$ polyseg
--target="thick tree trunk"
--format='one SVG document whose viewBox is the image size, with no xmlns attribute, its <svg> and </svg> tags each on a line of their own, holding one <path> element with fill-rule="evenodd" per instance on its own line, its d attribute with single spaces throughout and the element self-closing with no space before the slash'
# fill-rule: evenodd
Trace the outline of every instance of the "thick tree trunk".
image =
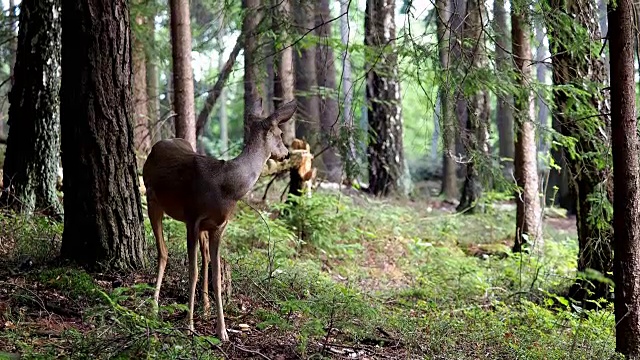
<svg viewBox="0 0 640 360">
<path fill-rule="evenodd" d="M 17 6 L 14 0 L 9 0 L 10 27 L 9 51 L 10 51 L 9 63 L 10 69 L 10 83 L 12 87 L 15 82 L 14 69 L 16 61 L 18 42 L 17 36 L 16 32 L 18 23 L 18 17 L 16 14 Z"/>
<path fill-rule="evenodd" d="M 121 269 L 140 268 L 145 264 L 145 244 L 142 213 L 134 151 L 131 82 L 131 46 L 128 2 L 124 0 L 97 0 L 75 1 L 62 1 L 62 76 L 61 99 L 62 155 L 64 174 L 64 200 L 65 222 L 61 252 L 64 257 L 92 267 Z"/>
<path fill-rule="evenodd" d="M 606 69 L 598 48 L 594 50 L 593 44 L 600 42 L 600 31 L 597 19 L 598 15 L 595 0 L 581 0 L 570 4 L 559 1 L 552 2 L 552 7 L 560 10 L 560 14 L 567 14 L 558 17 L 548 16 L 549 28 L 554 29 L 567 22 L 574 21 L 575 25 L 588 30 L 584 35 L 570 35 L 564 32 L 550 32 L 549 36 L 553 57 L 554 102 L 557 108 L 554 119 L 561 134 L 576 139 L 575 155 L 567 157 L 564 169 L 565 177 L 573 179 L 571 193 L 576 195 L 571 205 L 575 207 L 579 244 L 578 271 L 583 272 L 593 269 L 605 276 L 612 271 L 612 251 L 611 247 L 612 229 L 608 225 L 611 221 L 599 205 L 594 206 L 593 197 L 603 202 L 612 201 L 610 191 L 611 185 L 610 170 L 607 162 L 602 162 L 602 156 L 608 152 L 609 123 L 607 118 L 597 115 L 610 113 L 607 93 L 604 89 L 607 83 Z M 582 300 L 588 298 L 597 299 L 609 296 L 609 285 L 594 279 L 583 280 L 579 279 L 570 292 L 573 297 Z M 584 306 L 593 308 L 594 303 L 586 302 Z M 582 89 L 591 89 L 587 94 L 583 95 Z M 582 47 L 577 51 L 570 51 L 577 47 Z"/>
<path fill-rule="evenodd" d="M 466 130 L 463 134 L 463 142 L 466 148 L 466 153 L 469 158 L 466 167 L 465 179 L 460 202 L 456 210 L 460 212 L 474 213 L 476 208 L 476 202 L 480 198 L 483 187 L 480 171 L 481 161 L 486 161 L 488 154 L 488 125 L 484 118 L 488 105 L 488 95 L 480 88 L 469 99 L 469 109 Z M 479 0 L 468 0 L 467 5 L 467 14 L 464 25 L 464 37 L 468 46 L 464 50 L 464 58 L 471 63 L 467 64 L 472 72 L 486 66 L 487 58 L 483 50 L 484 36 L 482 20 L 484 12 L 484 3 Z"/>
<path fill-rule="evenodd" d="M 365 46 L 369 47 L 379 58 L 367 75 L 367 92 L 369 132 L 370 139 L 367 149 L 367 154 L 369 165 L 369 192 L 376 195 L 387 195 L 396 192 L 406 196 L 402 182 L 404 174 L 403 129 L 399 95 L 398 68 L 397 56 L 393 51 L 389 51 L 389 47 L 395 47 L 395 25 L 394 21 L 395 0 L 368 0 L 366 5 L 365 24 Z"/>
<path fill-rule="evenodd" d="M 296 137 L 304 140 L 310 144 L 312 149 L 316 148 L 316 144 L 315 140 L 319 132 L 319 99 L 316 93 L 317 75 L 315 58 L 316 54 L 315 45 L 311 44 L 305 44 L 302 46 L 298 47 L 294 53 L 295 79 L 295 91 L 298 104 L 296 128 Z M 310 0 L 297 0 L 296 5 L 297 9 L 294 12 L 295 22 L 299 28 L 299 32 L 305 32 L 315 27 L 314 2 Z"/>
<path fill-rule="evenodd" d="M 8 138 L 3 170 L 3 184 L 8 190 L 5 194 L 4 202 L 16 210 L 30 214 L 36 211 L 42 211 L 61 221 L 62 209 L 57 197 L 56 186 L 60 147 L 58 105 L 60 58 L 60 0 L 22 0 L 21 5 L 17 55 L 14 70 L 14 84 L 9 95 L 10 106 L 9 111 L 10 130 Z"/>
<path fill-rule="evenodd" d="M 138 167 L 141 168 L 147 155 L 150 150 L 151 144 L 151 138 L 150 134 L 148 105 L 147 82 L 147 75 L 145 47 L 144 41 L 141 35 L 137 37 L 135 32 L 132 32 L 133 44 L 133 52 L 132 56 L 133 70 L 133 100 L 134 104 L 133 108 L 134 112 L 134 144 L 138 161 Z M 135 14 L 135 20 L 138 26 L 144 29 L 147 21 L 142 14 Z"/>
<path fill-rule="evenodd" d="M 503 174 L 508 181 L 512 180 L 513 172 L 513 162 L 515 157 L 514 138 L 513 99 L 512 94 L 506 92 L 504 93 L 499 93 L 497 98 L 496 121 L 498 130 L 500 162 L 503 170 Z M 507 24 L 507 15 L 504 0 L 494 0 L 494 17 L 493 28 L 495 35 L 495 55 L 496 71 L 503 74 L 507 72 L 513 65 L 510 53 L 511 45 L 511 40 Z"/>
<path fill-rule="evenodd" d="M 342 176 L 342 165 L 338 150 L 341 145 L 337 143 L 340 127 L 338 101 L 336 97 L 336 78 L 335 59 L 333 48 L 329 44 L 332 35 L 331 16 L 329 0 L 318 0 L 316 4 L 316 34 L 318 38 L 318 44 L 316 48 L 316 59 L 317 85 L 321 93 L 319 97 L 320 131 L 320 138 L 322 149 L 329 148 L 321 154 L 325 179 L 331 182 L 340 183 Z"/>
<path fill-rule="evenodd" d="M 285 47 L 280 50 L 279 57 L 276 63 L 276 75 L 274 83 L 274 105 L 276 109 L 283 104 L 291 101 L 295 99 L 294 92 L 295 81 L 294 76 L 294 71 L 293 48 L 288 45 L 289 41 L 285 41 Z M 289 148 L 295 137 L 295 128 L 296 123 L 295 118 L 279 126 L 283 133 L 282 138 L 285 145 Z M 277 14 L 277 18 L 281 19 L 279 22 L 291 21 L 291 0 L 278 0 Z M 277 29 L 283 39 L 289 39 L 285 29 Z"/>
<path fill-rule="evenodd" d="M 515 149 L 514 170 L 518 193 L 516 197 L 516 234 L 513 249 L 515 253 L 530 247 L 539 249 L 543 248 L 541 233 L 541 211 L 538 193 L 537 152 L 535 137 L 535 93 L 528 88 L 533 79 L 533 73 L 532 54 L 530 41 L 531 31 L 527 14 L 528 9 L 523 9 L 512 2 L 511 14 L 513 58 L 516 69 L 520 91 L 515 97 L 514 102 L 516 112 Z"/>
<path fill-rule="evenodd" d="M 260 0 L 242 0 L 243 10 L 245 11 L 242 30 L 242 36 L 244 36 L 244 140 L 247 141 L 249 134 L 249 129 L 248 122 L 254 103 L 261 94 L 258 90 L 259 73 L 258 62 L 258 33 L 257 28 L 261 18 Z M 266 103 L 268 99 L 263 99 L 264 103 L 263 108 L 267 108 Z"/>
<path fill-rule="evenodd" d="M 615 318 L 616 322 L 616 350 L 631 359 L 640 359 L 640 170 L 638 153 L 639 149 L 635 107 L 635 88 L 633 54 L 634 35 L 633 6 L 632 1 L 624 0 L 609 5 L 609 30 L 611 66 L 611 91 L 612 107 L 611 116 L 614 189 L 613 215 L 614 233 Z"/>
<path fill-rule="evenodd" d="M 440 63 L 443 74 L 444 81 L 440 86 L 439 96 L 440 104 L 440 126 L 442 127 L 443 147 L 443 171 L 441 191 L 442 195 L 448 200 L 458 199 L 457 166 L 455 159 L 456 147 L 456 129 L 454 111 L 453 93 L 448 85 L 453 81 L 450 71 L 450 49 L 452 45 L 452 35 L 450 29 L 451 24 L 452 6 L 452 0 L 438 0 L 436 4 L 436 8 L 438 12 L 437 21 L 439 53 Z"/>
<path fill-rule="evenodd" d="M 174 121 L 175 125 L 176 137 L 186 139 L 195 151 L 196 147 L 195 113 L 193 74 L 191 63 L 191 34 L 189 0 L 169 0 L 171 15 L 170 17 L 173 67 L 174 107 L 176 114 Z"/>
</svg>

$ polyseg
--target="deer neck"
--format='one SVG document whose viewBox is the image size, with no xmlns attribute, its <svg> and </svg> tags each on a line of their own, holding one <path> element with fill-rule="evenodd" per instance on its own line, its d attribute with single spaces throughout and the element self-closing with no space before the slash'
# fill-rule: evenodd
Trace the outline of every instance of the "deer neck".
<svg viewBox="0 0 640 360">
<path fill-rule="evenodd" d="M 232 187 L 234 190 L 233 198 L 238 200 L 244 196 L 255 185 L 266 162 L 269 158 L 270 154 L 263 140 L 254 138 L 247 143 L 240 155 L 229 162 L 233 170 L 231 172 L 233 178 L 229 179 L 233 182 Z"/>
</svg>

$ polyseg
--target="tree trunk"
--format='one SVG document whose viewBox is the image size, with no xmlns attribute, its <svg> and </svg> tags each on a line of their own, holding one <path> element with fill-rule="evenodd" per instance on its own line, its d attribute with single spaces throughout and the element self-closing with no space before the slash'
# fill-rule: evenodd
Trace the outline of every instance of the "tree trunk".
<svg viewBox="0 0 640 360">
<path fill-rule="evenodd" d="M 609 3 L 609 29 L 611 68 L 611 94 L 612 104 L 611 115 L 614 192 L 613 213 L 614 237 L 615 318 L 616 322 L 616 350 L 631 359 L 640 359 L 640 171 L 638 154 L 639 148 L 635 107 L 635 89 L 633 53 L 634 35 L 633 4 L 629 1 L 619 1 L 615 6 Z"/>
<path fill-rule="evenodd" d="M 176 137 L 185 139 L 190 143 L 194 150 L 196 149 L 196 139 L 194 94 L 193 73 L 191 63 L 191 34 L 189 0 L 169 0 L 171 12 L 170 20 L 171 26 L 171 34 L 173 66 L 174 108 L 176 115 L 174 120 L 175 124 Z"/>
<path fill-rule="evenodd" d="M 531 31 L 529 24 L 528 9 L 524 9 L 513 3 L 511 7 L 511 18 L 513 57 L 520 91 L 516 95 L 514 101 L 516 113 L 516 130 L 514 147 L 515 151 L 514 168 L 515 178 L 518 189 L 516 197 L 516 234 L 513 249 L 515 253 L 530 247 L 543 249 L 541 233 L 541 211 L 538 193 L 537 152 L 535 137 L 535 96 L 528 86 L 533 80 L 533 73 L 532 54 L 530 41 Z"/>
<path fill-rule="evenodd" d="M 148 106 L 146 57 L 144 41 L 140 32 L 136 37 L 136 32 L 132 32 L 133 44 L 132 65 L 133 63 L 133 100 L 134 104 L 133 108 L 134 112 L 134 144 L 138 161 L 138 167 L 141 168 L 147 155 L 151 147 Z M 133 16 L 138 26 L 143 29 L 147 28 L 146 20 L 142 14 L 138 13 Z"/>
<path fill-rule="evenodd" d="M 464 34 L 467 1 L 465 0 L 452 0 L 453 6 L 451 17 L 451 29 L 453 41 L 450 50 L 450 68 L 460 68 L 460 63 L 462 60 L 462 46 Z M 458 157 L 465 157 L 467 154 L 466 144 L 464 144 L 464 134 L 465 130 L 468 126 L 468 119 L 470 115 L 470 105 L 461 88 L 457 85 L 454 96 L 455 100 L 455 110 L 456 120 L 455 125 L 456 133 L 456 150 L 455 152 Z M 457 177 L 464 178 L 467 170 L 464 162 L 459 162 L 457 168 Z M 462 82 L 462 77 L 458 75 L 457 80 Z"/>
<path fill-rule="evenodd" d="M 146 65 L 146 85 L 148 104 L 148 112 L 151 135 L 151 143 L 153 144 L 162 139 L 162 127 L 160 111 L 160 93 L 157 48 L 155 36 L 155 25 L 154 21 L 147 21 L 146 25 L 149 37 L 150 45 L 145 47 L 146 51 L 145 55 Z M 156 14 L 153 11 L 149 19 L 155 19 Z"/>
<path fill-rule="evenodd" d="M 608 33 L 607 10 L 607 0 L 598 0 L 598 9 L 600 29 L 602 39 L 600 40 L 604 45 L 606 42 L 605 38 L 607 37 Z M 607 83 L 610 83 L 610 65 L 609 52 L 605 51 L 604 50 L 603 54 L 605 58 L 604 60 L 606 72 Z"/>
<path fill-rule="evenodd" d="M 497 101 L 496 120 L 498 130 L 500 163 L 506 180 L 511 181 L 513 174 L 513 162 L 515 157 L 514 140 L 514 122 L 512 109 L 513 107 L 513 95 L 507 92 L 498 93 Z M 494 0 L 494 17 L 493 28 L 495 35 L 495 55 L 496 71 L 502 74 L 506 73 L 513 66 L 510 54 L 511 45 L 511 40 L 507 25 L 507 15 L 504 0 Z"/>
<path fill-rule="evenodd" d="M 9 112 L 10 127 L 3 169 L 3 184 L 8 189 L 3 202 L 17 210 L 29 214 L 35 211 L 41 211 L 62 221 L 62 209 L 57 197 L 56 188 L 60 146 L 58 107 L 60 56 L 60 20 L 58 16 L 60 9 L 60 0 L 22 0 L 21 5 L 18 44 L 14 74 L 15 82 L 11 89 L 9 96 L 10 105 Z"/>
<path fill-rule="evenodd" d="M 567 178 L 573 179 L 571 192 L 576 195 L 573 205 L 576 210 L 576 216 L 579 246 L 578 271 L 583 272 L 594 270 L 605 276 L 612 271 L 612 257 L 611 240 L 612 236 L 611 219 L 602 209 L 600 204 L 612 201 L 610 192 L 611 184 L 610 164 L 608 155 L 603 162 L 603 156 L 608 153 L 609 124 L 607 118 L 597 115 L 610 113 L 607 93 L 604 89 L 607 83 L 606 70 L 603 59 L 593 45 L 599 42 L 601 37 L 595 0 L 581 0 L 570 4 L 559 1 L 551 2 L 552 7 L 565 15 L 558 17 L 548 17 L 549 28 L 555 29 L 559 23 L 575 22 L 575 26 L 589 30 L 583 35 L 569 34 L 563 31 L 548 33 L 553 56 L 554 103 L 557 108 L 554 117 L 561 134 L 577 140 L 573 152 L 565 151 L 566 155 L 574 152 L 574 156 L 567 156 L 564 170 Z M 571 296 L 579 300 L 603 298 L 609 296 L 609 285 L 594 279 L 583 280 L 579 279 L 571 290 Z M 584 307 L 593 307 L 594 303 L 586 302 Z M 590 89 L 586 94 L 582 89 Z"/>
<path fill-rule="evenodd" d="M 460 212 L 474 213 L 476 208 L 476 202 L 480 198 L 483 186 L 479 169 L 482 161 L 488 158 L 488 125 L 483 118 L 488 106 L 488 98 L 482 89 L 478 89 L 468 100 L 469 108 L 466 131 L 462 133 L 468 159 L 466 166 L 466 173 L 460 202 L 456 210 Z M 467 5 L 467 14 L 464 25 L 464 39 L 468 45 L 464 50 L 464 58 L 469 60 L 469 71 L 476 71 L 486 66 L 487 58 L 483 50 L 484 36 L 482 18 L 484 11 L 484 3 L 479 0 L 468 0 Z"/>
<path fill-rule="evenodd" d="M 227 102 L 227 96 L 225 88 L 221 89 L 219 98 L 220 104 L 218 112 L 219 120 L 220 124 L 220 139 L 222 156 L 220 157 L 223 159 L 229 158 L 228 152 L 229 144 L 228 129 Z M 220 71 L 223 71 L 225 63 L 222 61 L 222 57 L 220 55 L 219 67 Z"/>
<path fill-rule="evenodd" d="M 453 81 L 450 71 L 450 48 L 452 45 L 452 35 L 450 29 L 452 10 L 452 4 L 451 0 L 438 0 L 436 4 L 436 8 L 438 12 L 437 20 L 438 38 L 440 65 L 443 73 L 444 79 L 440 86 L 439 96 L 440 104 L 440 123 L 442 127 L 443 147 L 443 170 L 441 192 L 445 199 L 450 200 L 456 199 L 459 195 L 458 191 L 457 176 L 457 166 L 455 158 L 456 148 L 456 129 L 454 113 L 454 104 L 452 94 L 448 85 Z"/>
<path fill-rule="evenodd" d="M 535 60 L 536 60 L 536 78 L 538 83 L 542 84 L 546 84 L 546 80 L 548 72 L 547 64 L 544 63 L 548 56 L 548 52 L 544 42 L 545 34 L 542 22 L 537 22 L 536 24 L 535 33 L 537 45 Z M 548 152 L 549 143 L 548 140 L 549 136 L 546 130 L 549 126 L 549 119 L 550 111 L 548 106 L 542 93 L 538 93 L 536 96 L 538 115 L 538 121 L 541 131 L 539 131 L 539 141 L 538 150 L 544 154 Z"/>
<path fill-rule="evenodd" d="M 295 92 L 298 105 L 296 127 L 296 137 L 306 141 L 310 145 L 312 149 L 316 148 L 315 138 L 319 135 L 319 99 L 316 93 L 317 75 L 315 58 L 316 54 L 315 45 L 307 43 L 304 39 L 294 53 L 295 58 L 294 62 L 295 70 Z M 315 24 L 314 7 L 314 2 L 310 0 L 297 0 L 294 13 L 295 21 L 300 32 L 305 32 L 314 28 Z"/>
<path fill-rule="evenodd" d="M 64 173 L 64 201 L 65 223 L 61 250 L 62 256 L 90 267 L 120 269 L 141 268 L 145 263 L 145 244 L 141 203 L 134 150 L 131 81 L 131 51 L 128 0 L 96 0 L 74 1 L 62 1 L 62 70 L 61 101 L 62 157 Z"/>
<path fill-rule="evenodd" d="M 258 33 L 257 28 L 261 18 L 260 4 L 260 0 L 243 0 L 242 2 L 245 13 L 243 22 L 242 33 L 244 37 L 244 140 L 247 141 L 249 134 L 249 119 L 254 103 L 257 99 L 261 95 L 258 90 L 259 70 L 257 62 L 259 58 L 258 53 Z M 265 98 L 263 107 L 267 109 Z"/>
<path fill-rule="evenodd" d="M 378 58 L 375 63 L 371 62 L 372 69 L 367 73 L 367 93 L 369 132 L 370 139 L 367 149 L 367 154 L 369 165 L 369 192 L 375 195 L 388 195 L 394 192 L 402 194 L 405 190 L 402 183 L 402 179 L 404 175 L 403 128 L 399 97 L 400 87 L 398 80 L 398 69 L 397 55 L 389 49 L 395 47 L 395 0 L 368 0 L 366 5 L 365 24 L 365 46 L 369 47 Z"/>
<path fill-rule="evenodd" d="M 355 137 L 356 126 L 354 120 L 354 112 L 352 108 L 353 98 L 352 64 L 348 49 L 350 45 L 350 28 L 349 17 L 345 15 L 340 17 L 340 31 L 341 43 L 345 48 L 342 52 L 341 56 L 342 62 L 342 101 L 343 122 L 347 136 L 348 146 L 343 156 L 346 176 L 349 181 L 353 180 L 357 175 L 356 171 L 358 160 L 357 149 Z M 339 0 L 340 4 L 340 14 L 348 14 L 351 0 Z"/>
<path fill-rule="evenodd" d="M 294 74 L 293 47 L 287 46 L 289 42 L 285 40 L 285 47 L 280 49 L 279 58 L 276 63 L 276 76 L 274 84 L 274 105 L 276 109 L 283 104 L 291 101 L 295 99 L 294 92 L 294 87 L 295 83 Z M 289 148 L 295 137 L 295 118 L 279 126 L 283 132 L 282 136 L 284 144 Z M 280 22 L 291 21 L 291 0 L 278 0 L 277 17 L 281 19 Z M 288 35 L 283 28 L 277 30 L 283 38 L 287 39 Z"/>
<path fill-rule="evenodd" d="M 9 51 L 10 51 L 9 63 L 10 69 L 10 83 L 12 87 L 15 82 L 14 69 L 16 61 L 17 56 L 17 52 L 18 42 L 16 31 L 17 29 L 16 25 L 18 24 L 18 17 L 16 14 L 17 5 L 16 5 L 14 0 L 9 0 L 10 27 Z"/>
<path fill-rule="evenodd" d="M 332 36 L 331 16 L 329 0 L 319 0 L 316 4 L 316 34 L 318 38 L 318 44 L 316 48 L 316 59 L 317 85 L 320 90 L 319 103 L 320 125 L 320 139 L 322 149 L 328 148 L 321 154 L 324 176 L 329 182 L 340 183 L 342 176 L 342 166 L 338 151 L 339 147 L 338 138 L 340 127 L 338 102 L 336 96 L 336 79 L 335 58 L 332 47 L 329 43 Z"/>
</svg>

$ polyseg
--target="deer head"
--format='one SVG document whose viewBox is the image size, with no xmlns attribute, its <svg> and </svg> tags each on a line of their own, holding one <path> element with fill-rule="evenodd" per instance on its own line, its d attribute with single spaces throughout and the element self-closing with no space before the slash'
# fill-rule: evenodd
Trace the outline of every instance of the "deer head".
<svg viewBox="0 0 640 360">
<path fill-rule="evenodd" d="M 288 155 L 288 151 L 282 140 L 282 132 L 279 125 L 289 121 L 297 109 L 297 102 L 294 100 L 283 105 L 266 118 L 262 117 L 263 108 L 262 105 L 262 99 L 257 99 L 254 104 L 250 116 L 250 128 L 249 132 L 251 140 L 261 140 L 272 158 L 280 160 L 284 158 Z"/>
</svg>

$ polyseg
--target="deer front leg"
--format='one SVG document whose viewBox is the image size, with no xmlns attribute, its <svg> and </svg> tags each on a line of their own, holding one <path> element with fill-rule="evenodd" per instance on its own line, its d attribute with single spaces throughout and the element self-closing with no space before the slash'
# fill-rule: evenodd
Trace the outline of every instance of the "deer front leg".
<svg viewBox="0 0 640 360">
<path fill-rule="evenodd" d="M 223 309 L 221 289 L 221 277 L 220 254 L 220 245 L 222 236 L 227 226 L 227 222 L 225 222 L 217 229 L 209 232 L 209 249 L 211 253 L 211 260 L 213 271 L 214 292 L 217 312 L 217 322 L 216 331 L 217 335 L 221 341 L 228 341 L 229 339 L 226 328 Z"/>
<path fill-rule="evenodd" d="M 197 257 L 197 248 L 199 231 L 198 230 L 198 224 L 191 223 L 187 222 L 187 248 L 188 254 L 189 276 L 189 295 L 188 326 L 189 330 L 194 331 L 194 326 L 193 319 L 195 295 L 198 274 Z"/>
<path fill-rule="evenodd" d="M 154 312 L 158 313 L 158 307 L 160 290 L 168 258 L 168 254 L 166 245 L 163 236 L 162 217 L 163 219 L 164 212 L 156 201 L 151 198 L 148 198 L 148 213 L 151 225 L 156 242 L 157 250 L 157 261 L 158 261 L 156 285 L 154 295 Z"/>
<path fill-rule="evenodd" d="M 209 248 L 209 237 L 207 231 L 200 231 L 199 242 L 202 261 L 202 274 L 203 278 L 202 289 L 203 313 L 205 318 L 208 318 L 210 314 L 210 303 L 209 299 L 208 290 L 209 281 L 208 279 L 209 271 L 208 271 L 210 259 Z"/>
</svg>

